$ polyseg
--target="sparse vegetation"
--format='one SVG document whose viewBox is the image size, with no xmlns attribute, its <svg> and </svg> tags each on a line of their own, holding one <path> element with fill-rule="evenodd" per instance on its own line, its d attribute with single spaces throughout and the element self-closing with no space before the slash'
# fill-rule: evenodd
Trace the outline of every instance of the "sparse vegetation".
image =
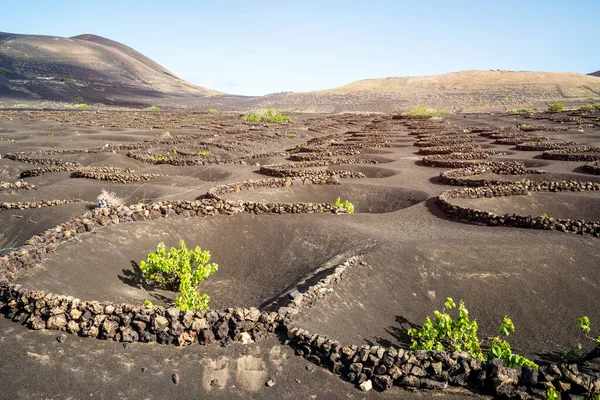
<svg viewBox="0 0 600 400">
<path fill-rule="evenodd" d="M 546 400 L 560 400 L 560 396 L 559 392 L 555 389 L 553 388 L 549 388 L 546 393 Z"/>
<path fill-rule="evenodd" d="M 75 104 L 70 108 L 81 109 L 88 109 L 91 107 L 87 104 L 83 103 L 81 104 Z"/>
<path fill-rule="evenodd" d="M 530 108 L 522 108 L 520 109 L 512 109 L 507 111 L 507 114 L 514 115 L 533 115 L 534 113 L 534 111 Z"/>
<path fill-rule="evenodd" d="M 183 310 L 189 310 L 208 309 L 210 299 L 208 295 L 199 293 L 199 284 L 219 269 L 216 263 L 210 263 L 210 253 L 197 246 L 194 250 L 189 250 L 182 239 L 179 245 L 179 249 L 172 247 L 167 251 L 163 242 L 158 245 L 156 252 L 149 254 L 146 261 L 140 261 L 140 268 L 147 282 L 167 289 L 178 288 L 179 294 L 176 298 L 175 306 Z"/>
<path fill-rule="evenodd" d="M 146 110 L 151 111 L 160 111 L 160 107 L 156 106 L 152 106 L 147 108 L 146 109 Z"/>
<path fill-rule="evenodd" d="M 514 324 L 506 315 L 501 324 L 498 336 L 491 338 L 486 357 L 481 349 L 480 341 L 477 335 L 478 327 L 476 320 L 470 320 L 468 311 L 462 301 L 458 304 L 458 315 L 455 319 L 445 311 L 457 307 L 452 298 L 446 298 L 445 306 L 442 311 L 434 311 L 434 321 L 427 317 L 423 326 L 419 329 L 413 328 L 409 329 L 408 334 L 412 339 L 411 350 L 442 350 L 451 352 L 456 351 L 465 351 L 473 357 L 489 362 L 497 358 L 502 360 L 505 366 L 509 367 L 518 366 L 524 366 L 537 369 L 538 365 L 522 356 L 513 353 L 509 344 L 503 338 L 514 332 Z"/>
<path fill-rule="evenodd" d="M 116 195 L 114 192 L 110 192 L 104 189 L 100 193 L 97 198 L 99 208 L 110 207 L 116 207 L 124 205 L 124 200 Z"/>
<path fill-rule="evenodd" d="M 200 156 L 207 156 L 211 154 L 210 151 L 199 151 L 197 154 Z"/>
<path fill-rule="evenodd" d="M 595 103 L 593 104 L 587 104 L 581 107 L 579 111 L 588 112 L 600 111 L 600 103 Z"/>
<path fill-rule="evenodd" d="M 206 110 L 206 113 L 211 114 L 220 114 L 219 110 L 212 108 L 214 109 L 210 109 Z"/>
<path fill-rule="evenodd" d="M 75 94 L 73 98 L 73 103 L 79 104 L 84 102 L 84 100 L 82 96 L 78 94 Z"/>
<path fill-rule="evenodd" d="M 30 108 L 30 106 L 26 104 L 20 103 L 22 104 L 17 104 L 12 106 L 12 108 Z"/>
<path fill-rule="evenodd" d="M 7 74 L 12 72 L 8 69 L 3 67 L 0 67 L 0 74 Z"/>
<path fill-rule="evenodd" d="M 401 115 L 415 117 L 438 117 L 442 115 L 448 115 L 451 113 L 446 110 L 439 110 L 434 108 L 422 107 L 418 107 L 414 109 L 406 112 Z"/>
<path fill-rule="evenodd" d="M 585 316 L 583 316 L 577 319 L 577 321 L 578 327 L 582 334 L 585 339 L 592 341 L 597 345 L 600 346 L 600 334 L 599 336 L 595 338 L 591 336 L 590 337 L 591 327 L 589 317 Z"/>
<path fill-rule="evenodd" d="M 290 117 L 285 115 L 282 115 L 280 111 L 276 109 L 264 109 L 254 113 L 248 114 L 244 116 L 244 122 L 261 122 L 280 123 L 292 121 Z"/>
<path fill-rule="evenodd" d="M 353 214 L 354 212 L 354 207 L 352 203 L 347 200 L 343 202 L 341 202 L 341 198 L 339 196 L 333 205 L 333 206 L 341 209 L 345 209 L 348 213 Z"/>
<path fill-rule="evenodd" d="M 297 135 L 295 133 L 291 133 L 291 132 L 287 134 L 287 137 L 290 138 L 295 138 Z"/>
<path fill-rule="evenodd" d="M 166 161 L 166 157 L 164 156 L 156 155 L 152 155 L 151 157 L 151 161 L 156 162 L 164 162 Z"/>
<path fill-rule="evenodd" d="M 554 103 L 550 105 L 549 106 L 548 111 L 554 113 L 560 112 L 563 111 L 564 107 L 565 106 L 561 103 Z"/>
</svg>

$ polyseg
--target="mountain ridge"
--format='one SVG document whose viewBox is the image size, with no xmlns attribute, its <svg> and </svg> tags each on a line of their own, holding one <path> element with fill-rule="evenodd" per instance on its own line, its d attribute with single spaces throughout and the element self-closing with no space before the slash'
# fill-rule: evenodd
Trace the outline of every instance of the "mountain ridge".
<svg viewBox="0 0 600 400">
<path fill-rule="evenodd" d="M 0 65 L 6 73 L 0 75 L 0 96 L 65 101 L 69 101 L 78 96 L 84 98 L 86 102 L 133 103 L 139 101 L 143 103 L 156 98 L 195 96 L 211 96 L 224 94 L 213 90 L 190 84 L 142 54 L 123 44 L 95 35 L 86 34 L 68 38 L 40 35 L 23 35 L 0 32 Z"/>
<path fill-rule="evenodd" d="M 309 92 L 282 92 L 259 96 L 241 96 L 223 93 L 188 83 L 166 68 L 125 44 L 93 34 L 83 34 L 67 38 L 39 35 L 24 35 L 0 32 L 0 100 L 21 101 L 50 100 L 68 102 L 80 99 L 87 103 L 135 106 L 155 105 L 188 109 L 217 108 L 221 110 L 248 110 L 267 107 L 299 112 L 393 112 L 424 106 L 455 110 L 504 109 L 522 106 L 543 106 L 549 102 L 581 103 L 600 100 L 600 80 L 594 74 L 492 70 L 468 70 L 439 75 L 363 79 L 338 87 Z"/>
</svg>

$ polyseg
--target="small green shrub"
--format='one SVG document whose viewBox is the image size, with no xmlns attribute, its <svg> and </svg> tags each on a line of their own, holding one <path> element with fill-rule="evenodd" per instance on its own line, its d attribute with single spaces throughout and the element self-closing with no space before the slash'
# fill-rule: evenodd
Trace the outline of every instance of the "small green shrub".
<svg viewBox="0 0 600 400">
<path fill-rule="evenodd" d="M 219 269 L 216 263 L 209 263 L 210 255 L 209 251 L 203 251 L 198 246 L 193 250 L 189 250 L 182 239 L 179 245 L 179 249 L 171 247 L 168 252 L 162 242 L 157 246 L 156 252 L 149 254 L 146 261 L 140 261 L 140 268 L 146 281 L 167 289 L 178 287 L 179 294 L 176 298 L 175 306 L 183 310 L 189 310 L 208 309 L 210 299 L 208 295 L 199 293 L 199 284 Z"/>
<path fill-rule="evenodd" d="M 505 341 L 502 337 L 506 337 L 515 331 L 513 322 L 506 316 L 505 316 L 499 330 L 499 336 L 492 338 L 488 351 L 488 360 L 491 360 L 495 358 L 501 359 L 505 367 L 515 367 L 517 366 L 538 369 L 538 365 L 524 357 L 520 355 L 512 353 L 512 351 L 509 343 Z"/>
<path fill-rule="evenodd" d="M 555 389 L 553 388 L 549 388 L 546 393 L 546 400 L 560 400 L 560 396 L 559 392 Z"/>
<path fill-rule="evenodd" d="M 0 67 L 0 74 L 7 74 L 11 72 L 9 69 L 2 67 Z"/>
<path fill-rule="evenodd" d="M 561 103 L 554 103 L 549 106 L 548 111 L 551 112 L 555 113 L 563 111 L 564 107 L 565 106 Z"/>
<path fill-rule="evenodd" d="M 534 113 L 534 111 L 530 108 L 523 108 L 519 109 L 515 109 L 509 110 L 508 109 L 507 114 L 514 115 L 533 115 Z"/>
<path fill-rule="evenodd" d="M 220 112 L 216 109 L 212 108 L 214 109 L 210 109 L 206 110 L 206 113 L 211 114 L 220 114 Z"/>
<path fill-rule="evenodd" d="M 595 108 L 593 104 L 586 104 L 580 108 L 580 111 L 587 112 L 592 112 L 596 109 Z"/>
<path fill-rule="evenodd" d="M 144 300 L 143 304 L 141 304 L 145 307 L 153 307 L 153 303 L 149 300 Z"/>
<path fill-rule="evenodd" d="M 77 94 L 73 96 L 73 103 L 83 103 L 84 101 L 83 97 L 81 95 Z"/>
<path fill-rule="evenodd" d="M 210 151 L 199 151 L 198 154 L 200 156 L 207 156 L 211 154 Z"/>
<path fill-rule="evenodd" d="M 341 202 L 341 198 L 339 196 L 336 201 L 333 205 L 334 207 L 344 209 L 349 213 L 352 214 L 354 213 L 354 207 L 352 203 L 351 203 L 347 200 L 343 202 Z"/>
<path fill-rule="evenodd" d="M 598 337 L 594 338 L 593 337 L 589 335 L 591 331 L 591 329 L 589 317 L 585 316 L 583 316 L 577 319 L 577 321 L 578 327 L 584 337 L 585 338 L 589 340 L 594 342 L 595 344 L 600 345 L 600 334 Z"/>
<path fill-rule="evenodd" d="M 17 105 L 13 105 L 12 108 L 29 108 L 30 106 L 26 104 L 15 104 Z"/>
<path fill-rule="evenodd" d="M 297 135 L 295 133 L 291 133 L 291 132 L 287 134 L 287 137 L 290 138 L 295 138 Z"/>
<path fill-rule="evenodd" d="M 73 108 L 78 109 L 88 109 L 91 107 L 87 104 L 83 104 L 85 103 L 81 104 L 75 104 L 74 103 Z"/>
<path fill-rule="evenodd" d="M 156 106 L 152 106 L 147 108 L 146 109 L 146 110 L 151 111 L 160 111 L 160 107 Z"/>
<path fill-rule="evenodd" d="M 290 116 L 282 115 L 280 111 L 276 109 L 264 109 L 257 112 L 245 115 L 243 119 L 246 122 L 261 122 L 280 123 L 292 121 L 291 120 Z"/>
<path fill-rule="evenodd" d="M 438 117 L 442 115 L 448 115 L 451 113 L 446 110 L 439 110 L 434 108 L 422 107 L 418 107 L 414 109 L 406 112 L 401 115 L 407 116 L 418 117 Z"/>
<path fill-rule="evenodd" d="M 445 308 L 441 311 L 434 310 L 434 321 L 427 317 L 424 324 L 420 329 L 412 328 L 408 330 L 408 334 L 412 339 L 410 349 L 415 350 L 435 350 L 458 351 L 466 351 L 472 356 L 480 359 L 484 358 L 477 335 L 478 326 L 476 321 L 470 321 L 468 311 L 462 301 L 458 305 L 458 317 L 455 319 L 445 311 L 455 308 L 456 305 L 452 298 L 447 298 L 445 302 Z"/>
<path fill-rule="evenodd" d="M 166 157 L 165 156 L 161 156 L 153 155 L 152 154 L 151 159 L 154 162 L 164 162 L 166 161 Z"/>
<path fill-rule="evenodd" d="M 478 336 L 478 326 L 476 321 L 469 318 L 469 313 L 462 301 L 458 304 L 458 314 L 455 319 L 445 311 L 457 307 L 452 298 L 447 298 L 443 311 L 434 311 L 434 321 L 427 317 L 421 329 L 412 328 L 407 331 L 412 340 L 410 348 L 414 350 L 442 350 L 450 352 L 457 351 L 465 351 L 473 357 L 489 362 L 496 358 L 501 359 L 506 367 L 525 366 L 537 369 L 538 365 L 524 357 L 513 353 L 510 346 L 503 338 L 514 332 L 514 324 L 509 318 L 505 316 L 500 327 L 498 336 L 492 338 L 487 353 L 487 357 L 483 354 Z"/>
</svg>

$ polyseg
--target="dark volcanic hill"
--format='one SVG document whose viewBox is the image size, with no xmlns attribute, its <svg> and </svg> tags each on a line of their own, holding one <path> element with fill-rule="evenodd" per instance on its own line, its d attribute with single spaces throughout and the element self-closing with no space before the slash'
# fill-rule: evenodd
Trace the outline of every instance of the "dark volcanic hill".
<svg viewBox="0 0 600 400">
<path fill-rule="evenodd" d="M 588 74 L 592 76 L 600 77 L 600 70 L 595 72 Z"/>
<path fill-rule="evenodd" d="M 29 100 L 33 99 L 71 101 L 79 95 L 85 103 L 126 104 L 149 104 L 154 99 L 166 99 L 199 98 L 218 95 L 222 93 L 190 84 L 135 50 L 120 43 L 95 35 L 81 35 L 69 38 L 35 35 L 21 35 L 0 32 L 0 97 Z"/>
</svg>

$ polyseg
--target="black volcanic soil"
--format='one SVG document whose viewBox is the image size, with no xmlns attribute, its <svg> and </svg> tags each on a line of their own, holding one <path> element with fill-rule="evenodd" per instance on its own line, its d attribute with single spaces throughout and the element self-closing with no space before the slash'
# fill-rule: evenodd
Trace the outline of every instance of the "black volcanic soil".
<svg viewBox="0 0 600 400">
<path fill-rule="evenodd" d="M 213 299 L 213 307 L 262 306 L 337 256 L 354 253 L 363 254 L 369 265 L 350 269 L 331 295 L 301 314 L 296 324 L 314 333 L 325 334 L 345 344 L 377 343 L 407 346 L 406 330 L 441 308 L 445 298 L 464 299 L 472 317 L 478 320 L 482 338 L 496 333 L 503 316 L 512 317 L 517 331 L 508 339 L 514 350 L 540 361 L 555 359 L 580 340 L 575 319 L 587 314 L 595 327 L 599 322 L 600 249 L 598 238 L 557 232 L 471 225 L 446 219 L 434 199 L 450 186 L 439 184 L 437 177 L 445 168 L 423 167 L 417 146 L 361 149 L 360 158 L 378 158 L 380 164 L 331 166 L 365 172 L 367 179 L 342 180 L 340 186 L 310 186 L 252 190 L 226 195 L 234 199 L 281 201 L 334 201 L 338 196 L 356 202 L 356 215 L 242 215 L 129 223 L 101 229 L 61 248 L 20 280 L 24 285 L 88 299 L 139 302 L 146 298 L 169 302 L 156 295 L 125 281 L 132 261 L 139 261 L 161 241 L 175 246 L 180 238 L 209 250 L 221 269 L 201 286 Z M 309 364 L 275 338 L 249 346 L 178 348 L 137 343 L 127 350 L 117 343 L 69 336 L 61 345 L 55 339 L 59 332 L 35 332 L 0 318 L 0 350 L 6 367 L 0 370 L 3 396 L 29 398 L 101 397 L 106 398 L 185 398 L 206 395 L 216 398 L 388 398 L 456 398 L 465 394 L 412 393 L 395 389 L 385 393 L 363 393 L 318 366 L 312 374 L 304 368 Z M 113 113 L 0 111 L 0 131 L 15 142 L 0 141 L 0 181 L 15 181 L 21 171 L 38 166 L 4 159 L 7 152 L 58 148 L 67 149 L 99 147 L 114 142 L 155 139 L 166 131 L 173 135 L 197 135 L 186 144 L 192 148 L 200 141 L 218 134 L 219 142 L 236 143 L 249 155 L 280 152 L 319 136 L 325 129 L 330 134 L 343 134 L 374 120 L 382 120 L 374 131 L 399 132 L 397 139 L 415 140 L 401 122 L 384 117 L 348 115 L 295 116 L 292 125 L 244 125 L 238 115 L 211 116 L 187 113 Z M 0 212 L 0 247 L 16 247 L 35 234 L 86 212 L 104 187 L 133 203 L 150 199 L 195 200 L 216 184 L 261 179 L 254 158 L 237 165 L 186 166 L 154 165 L 128 158 L 125 151 L 57 157 L 93 165 L 130 167 L 141 173 L 160 173 L 168 176 L 146 182 L 122 184 L 71 177 L 70 173 L 52 173 L 27 180 L 39 186 L 36 191 L 0 192 L 0 201 L 81 198 L 87 202 L 36 210 Z M 574 218 L 598 218 L 598 194 L 537 194 L 515 198 L 468 201 L 484 209 Z M 600 128 L 567 123 L 552 122 L 549 114 L 538 120 L 498 115 L 445 116 L 441 125 L 461 130 L 472 126 L 510 127 L 522 122 L 569 129 L 565 132 L 537 131 L 553 140 L 573 140 L 579 144 L 600 145 Z M 492 139 L 480 142 L 511 153 L 493 159 L 522 160 L 547 171 L 546 177 L 592 180 L 591 176 L 577 171 L 584 163 L 540 159 L 541 151 L 520 151 L 511 146 L 492 145 Z M 289 162 L 283 157 L 271 154 L 260 158 L 274 162 Z M 171 375 L 178 372 L 182 383 L 173 386 Z M 277 383 L 272 389 L 264 385 L 272 377 Z M 220 379 L 218 386 L 209 386 L 214 378 Z"/>
<path fill-rule="evenodd" d="M 334 216 L 324 216 L 318 221 L 305 215 L 299 215 L 283 219 L 276 216 L 261 216 L 242 214 L 228 217 L 177 219 L 111 226 L 83 239 L 78 243 L 67 245 L 58 253 L 48 258 L 43 264 L 29 272 L 22 280 L 24 284 L 55 293 L 75 296 L 84 300 L 98 299 L 137 304 L 149 298 L 153 303 L 166 305 L 162 297 L 174 298 L 174 293 L 161 290 L 152 291 L 140 285 L 131 263 L 145 259 L 148 253 L 155 251 L 157 243 L 164 242 L 167 247 L 177 247 L 182 239 L 190 246 L 198 246 L 211 252 L 211 261 L 219 265 L 219 272 L 202 284 L 202 291 L 211 294 L 211 308 L 220 309 L 231 307 L 258 307 L 281 294 L 311 272 L 336 256 L 361 252 L 366 246 L 359 238 L 347 232 L 337 232 L 332 223 Z"/>
</svg>

